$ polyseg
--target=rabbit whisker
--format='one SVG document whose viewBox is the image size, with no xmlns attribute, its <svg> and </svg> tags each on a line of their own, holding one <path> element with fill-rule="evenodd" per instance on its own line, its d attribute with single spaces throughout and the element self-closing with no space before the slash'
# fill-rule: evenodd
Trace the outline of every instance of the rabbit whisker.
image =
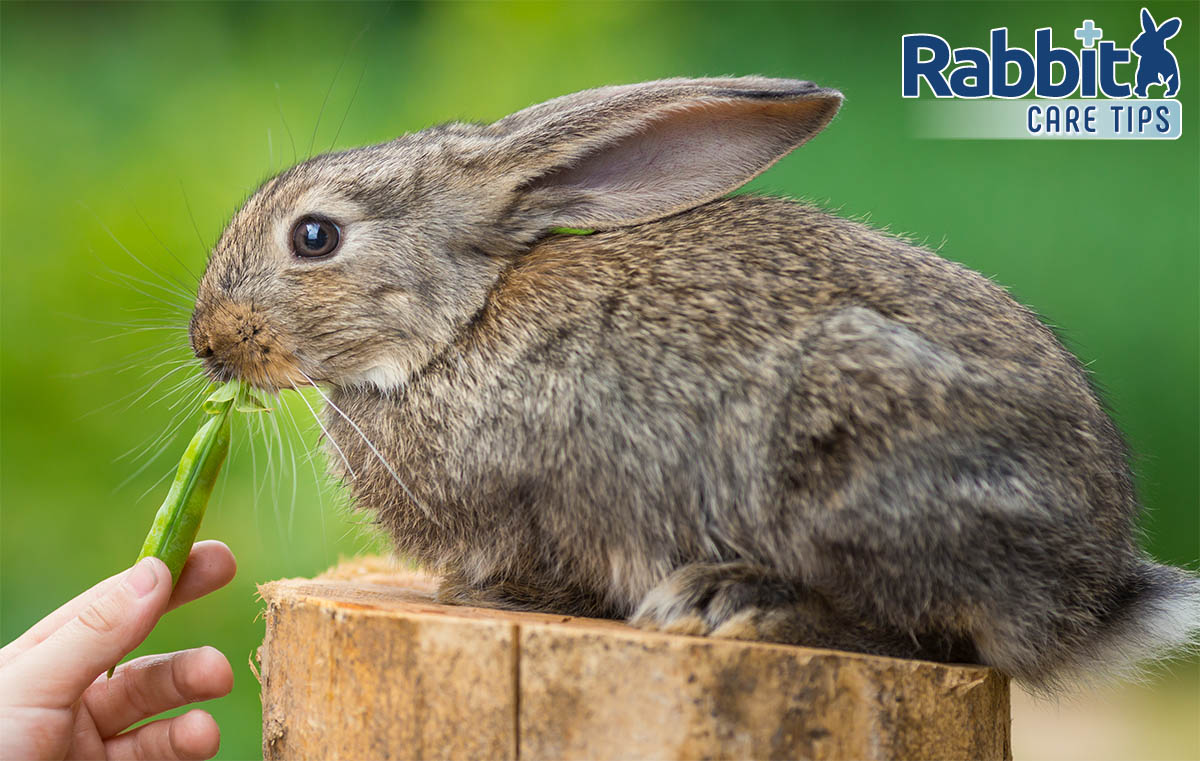
<svg viewBox="0 0 1200 761">
<path fill-rule="evenodd" d="M 174 298 L 179 298 L 178 302 L 170 301 L 150 293 L 135 285 L 136 279 L 106 267 L 109 272 L 123 279 L 116 281 L 106 278 L 97 273 L 93 273 L 93 277 L 102 282 L 115 286 L 127 288 L 167 308 L 177 315 L 186 315 L 189 310 L 188 303 L 191 298 L 185 295 L 175 293 L 160 286 L 156 286 Z"/>
<path fill-rule="evenodd" d="M 92 215 L 96 222 L 122 251 L 141 267 L 153 276 L 162 281 L 166 286 L 156 286 L 168 292 L 188 298 L 187 286 L 177 281 L 178 286 L 183 286 L 183 290 L 177 290 L 171 282 L 158 271 L 150 267 L 121 242 L 114 233 L 100 218 L 94 211 L 85 205 L 82 206 Z M 124 275 L 126 277 L 132 278 L 132 276 Z"/>
<path fill-rule="evenodd" d="M 297 161 L 298 156 L 293 135 L 287 122 L 282 108 L 280 83 L 276 82 L 274 84 L 276 92 L 276 103 L 278 112 L 292 147 L 293 155 L 293 164 Z"/>
<path fill-rule="evenodd" d="M 335 439 L 324 426 L 315 410 L 303 396 L 300 392 L 299 388 L 293 383 L 292 388 L 309 410 L 324 436 L 332 445 L 338 453 L 351 477 L 357 479 L 357 475 L 349 463 L 348 459 L 343 452 Z"/>
<path fill-rule="evenodd" d="M 340 123 L 328 150 L 332 151 L 342 130 L 351 110 L 365 74 L 366 68 L 366 64 L 364 64 L 359 76 L 343 117 Z"/>
<path fill-rule="evenodd" d="M 195 232 L 202 251 L 208 248 L 201 233 L 192 209 L 182 179 L 179 182 L 184 204 L 192 226 Z"/>
<path fill-rule="evenodd" d="M 141 220 L 150 234 L 175 261 L 182 266 L 189 276 L 191 276 L 194 282 L 191 286 L 183 283 L 172 277 L 175 282 L 186 289 L 190 288 L 199 282 L 199 276 L 181 259 L 165 243 L 155 232 L 141 212 L 135 209 L 135 212 Z"/>
<path fill-rule="evenodd" d="M 321 520 L 323 548 L 327 536 L 324 513 L 325 509 L 324 502 L 326 481 L 317 469 L 314 456 L 318 450 L 314 449 L 303 453 L 303 457 L 311 468 L 318 498 L 318 512 Z M 304 443 L 307 432 L 302 430 L 296 417 L 293 413 L 289 404 L 282 404 L 283 408 L 287 415 L 300 441 Z M 292 451 L 293 461 L 295 461 L 295 449 L 293 445 Z M 291 526 L 291 518 L 288 525 Z"/>
<path fill-rule="evenodd" d="M 328 405 L 350 425 L 409 498 L 421 509 L 428 519 L 438 525 L 442 525 L 430 509 L 419 499 L 415 495 L 403 481 L 393 467 L 387 461 L 358 425 L 335 404 L 320 388 L 314 381 L 301 370 L 300 375 L 305 378 Z"/>
</svg>

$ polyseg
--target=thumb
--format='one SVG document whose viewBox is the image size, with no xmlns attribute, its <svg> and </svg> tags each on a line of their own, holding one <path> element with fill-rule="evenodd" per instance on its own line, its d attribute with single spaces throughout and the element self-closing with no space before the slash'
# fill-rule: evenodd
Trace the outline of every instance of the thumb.
<svg viewBox="0 0 1200 761">
<path fill-rule="evenodd" d="M 98 597 L 52 635 L 22 655 L 12 665 L 13 685 L 23 685 L 26 699 L 19 703 L 28 706 L 53 707 L 68 706 L 78 699 L 99 674 L 116 664 L 146 638 L 165 610 L 171 590 L 171 576 L 165 564 L 158 558 L 144 558 L 123 575 L 120 582 Z"/>
</svg>

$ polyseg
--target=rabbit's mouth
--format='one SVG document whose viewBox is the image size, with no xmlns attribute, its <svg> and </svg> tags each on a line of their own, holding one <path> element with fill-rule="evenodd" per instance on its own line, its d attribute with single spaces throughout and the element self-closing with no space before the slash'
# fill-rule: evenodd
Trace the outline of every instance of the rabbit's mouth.
<svg viewBox="0 0 1200 761">
<path fill-rule="evenodd" d="M 197 306 L 189 327 L 189 334 L 194 353 L 202 362 L 206 373 L 216 381 L 240 380 L 262 390 L 273 393 L 282 389 L 310 385 L 310 379 L 301 371 L 297 358 L 284 344 L 279 335 L 253 305 L 247 306 L 228 301 L 221 301 L 214 304 Z"/>
</svg>

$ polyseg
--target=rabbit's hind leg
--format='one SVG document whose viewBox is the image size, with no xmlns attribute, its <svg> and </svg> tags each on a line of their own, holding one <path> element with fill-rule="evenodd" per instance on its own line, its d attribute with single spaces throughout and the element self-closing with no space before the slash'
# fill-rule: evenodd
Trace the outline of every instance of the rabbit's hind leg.
<svg viewBox="0 0 1200 761">
<path fill-rule="evenodd" d="M 629 622 L 643 629 L 671 633 L 774 642 L 901 657 L 918 657 L 944 661 L 977 662 L 974 648 L 966 637 L 905 633 L 880 626 L 852 612 L 835 609 L 826 598 L 801 583 L 785 579 L 763 567 L 743 562 L 692 564 L 677 569 L 647 595 Z"/>
<path fill-rule="evenodd" d="M 795 603 L 798 596 L 794 588 L 762 567 L 747 563 L 731 562 L 727 563 L 692 563 L 677 569 L 648 593 L 629 622 L 643 629 L 683 634 L 707 635 L 744 611 L 759 609 L 771 609 Z"/>
<path fill-rule="evenodd" d="M 618 611 L 596 595 L 569 583 L 547 577 L 529 576 L 495 577 L 479 582 L 469 581 L 462 573 L 450 572 L 442 578 L 435 596 L 437 602 L 444 604 L 603 618 L 620 618 Z"/>
</svg>

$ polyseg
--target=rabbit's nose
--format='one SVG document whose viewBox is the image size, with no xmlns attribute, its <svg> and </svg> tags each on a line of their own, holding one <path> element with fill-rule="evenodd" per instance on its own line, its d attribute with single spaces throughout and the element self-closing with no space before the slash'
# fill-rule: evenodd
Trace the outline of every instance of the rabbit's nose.
<svg viewBox="0 0 1200 761">
<path fill-rule="evenodd" d="M 188 330 L 194 355 L 202 360 L 205 371 L 213 380 L 226 381 L 235 378 L 272 391 L 304 381 L 304 375 L 299 371 L 297 358 L 284 343 L 280 335 L 264 313 L 252 304 L 244 304 L 224 299 L 218 299 L 197 306 Z"/>
<path fill-rule="evenodd" d="M 197 306 L 188 325 L 188 337 L 195 356 L 201 359 L 208 359 L 214 355 L 210 332 L 207 327 L 211 310 Z"/>
<path fill-rule="evenodd" d="M 241 334 L 245 330 L 239 313 L 226 304 L 221 303 L 196 308 L 189 329 L 190 342 L 195 356 L 203 361 L 204 368 L 214 380 L 226 380 L 238 374 L 238 370 L 245 359 L 246 347 L 242 346 L 246 339 Z"/>
<path fill-rule="evenodd" d="M 200 342 L 194 344 L 195 355 L 199 358 L 204 359 L 212 357 L 214 355 L 214 351 L 206 337 Z"/>
<path fill-rule="evenodd" d="M 200 331 L 192 331 L 192 346 L 195 356 L 203 361 L 203 365 L 209 376 L 215 380 L 223 381 L 233 377 L 234 373 L 228 362 L 227 352 L 218 357 L 210 337 L 207 333 Z"/>
</svg>

